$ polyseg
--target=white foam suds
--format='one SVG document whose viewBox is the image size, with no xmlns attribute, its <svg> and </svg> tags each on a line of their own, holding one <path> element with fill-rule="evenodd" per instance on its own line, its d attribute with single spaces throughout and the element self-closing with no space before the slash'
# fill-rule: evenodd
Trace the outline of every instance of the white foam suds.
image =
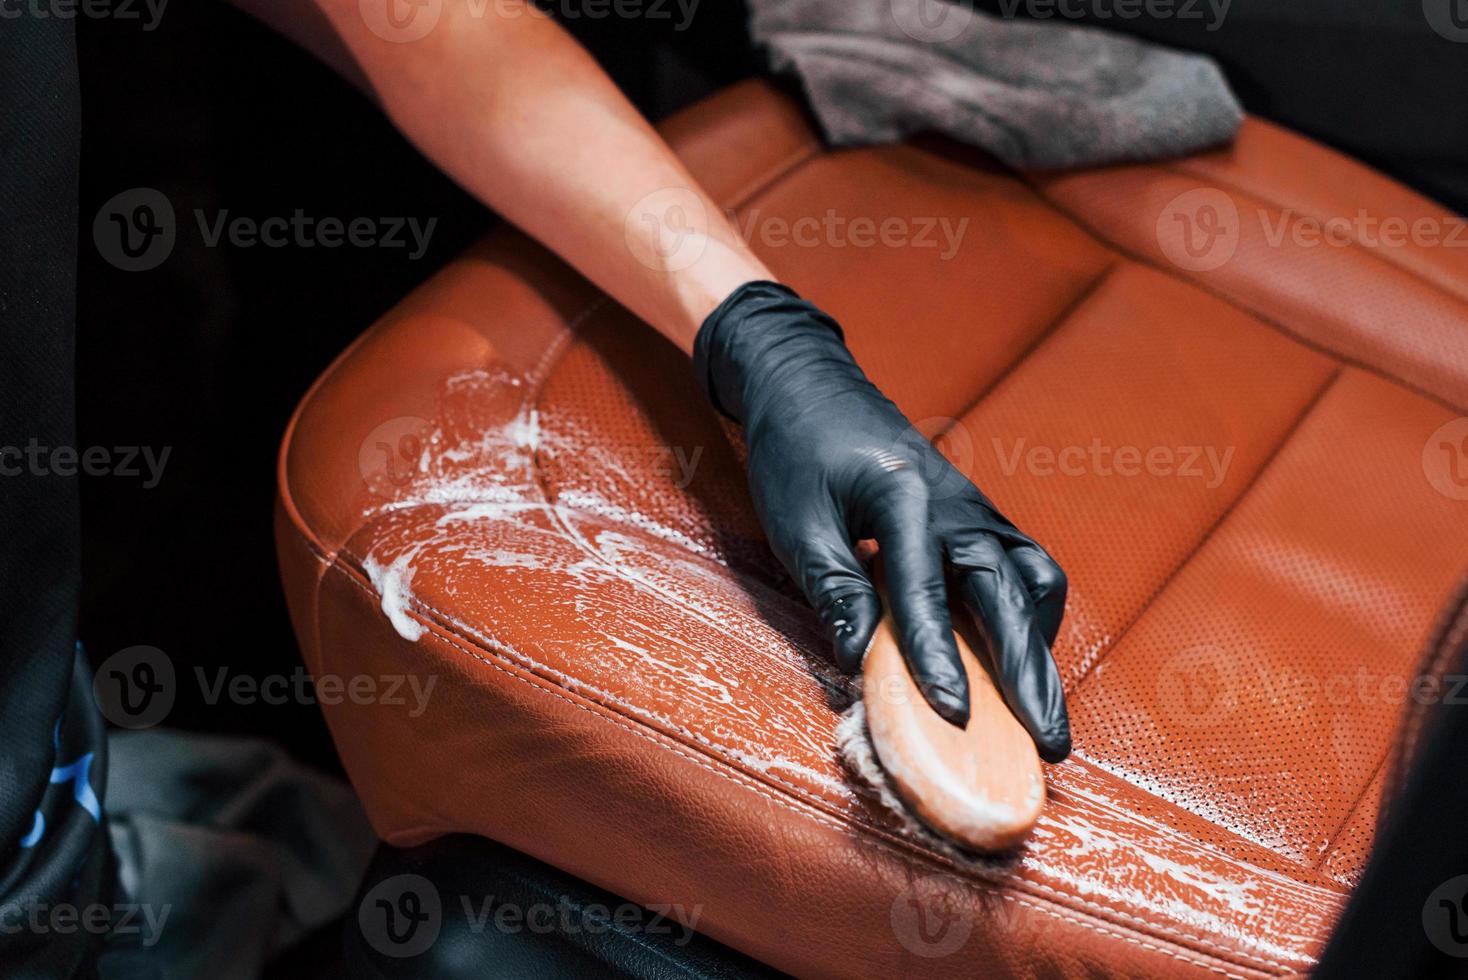
<svg viewBox="0 0 1468 980">
<path fill-rule="evenodd" d="M 364 563 L 385 612 L 401 636 L 415 641 L 423 634 L 423 626 L 408 616 L 415 559 L 433 544 L 433 553 L 458 552 L 464 556 L 497 567 L 544 568 L 544 558 L 525 551 L 451 544 L 446 540 L 464 525 L 484 521 L 512 521 L 528 529 L 544 530 L 544 516 L 568 529 L 580 516 L 592 515 L 717 560 L 702 543 L 645 515 L 614 504 L 595 493 L 568 489 L 556 503 L 548 503 L 536 477 L 536 459 L 575 458 L 583 470 L 630 480 L 618 454 L 567 429 L 566 419 L 548 432 L 538 409 L 527 398 L 529 387 L 519 378 L 499 370 L 474 370 L 451 375 L 443 389 L 443 417 L 425 437 L 411 482 L 369 509 L 367 518 L 383 517 L 421 507 L 444 508 L 433 524 L 436 540 L 415 529 L 405 551 L 393 547 L 404 543 L 401 534 L 381 537 Z M 565 570 L 574 577 L 603 576 L 624 565 L 624 554 L 646 556 L 647 544 L 631 536 L 605 530 L 586 543 L 593 555 Z M 474 421 L 481 405 L 502 403 L 507 387 L 522 402 L 512 416 L 488 423 Z M 397 553 L 390 563 L 381 554 L 390 548 Z"/>
<path fill-rule="evenodd" d="M 403 554 L 385 567 L 370 555 L 363 562 L 364 570 L 380 596 L 381 608 L 399 635 L 411 642 L 416 642 L 424 631 L 423 625 L 409 615 L 408 608 L 413 598 L 410 586 L 415 571 L 409 563 L 412 554 Z"/>
</svg>

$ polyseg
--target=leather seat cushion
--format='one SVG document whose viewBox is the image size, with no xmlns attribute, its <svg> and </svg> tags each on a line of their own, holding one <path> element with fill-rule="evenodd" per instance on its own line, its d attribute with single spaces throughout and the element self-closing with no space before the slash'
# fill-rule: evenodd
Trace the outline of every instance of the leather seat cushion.
<svg viewBox="0 0 1468 980">
<path fill-rule="evenodd" d="M 1077 751 L 1047 772 L 1052 798 L 1030 843 L 1013 857 L 969 862 L 924 845 L 840 767 L 833 742 L 843 690 L 806 608 L 767 552 L 744 487 L 736 434 L 701 401 L 683 356 L 518 232 L 502 230 L 432 278 L 348 349 L 305 398 L 281 449 L 278 528 L 283 577 L 304 654 L 316 675 L 403 676 L 435 683 L 425 710 L 349 697 L 323 707 L 350 775 L 383 838 L 404 845 L 459 831 L 493 837 L 634 900 L 699 908 L 699 929 L 779 968 L 803 975 L 1280 975 L 1309 967 L 1365 860 L 1388 755 L 1419 653 L 1468 553 L 1468 490 L 1451 454 L 1468 398 L 1468 260 L 1460 250 L 1357 236 L 1326 245 L 1276 230 L 1366 212 L 1451 228 L 1452 217 L 1362 166 L 1261 121 L 1249 120 L 1236 146 L 1173 164 L 1018 178 L 971 152 L 935 142 L 830 152 L 790 102 L 762 83 L 746 83 L 674 119 L 664 130 L 697 177 L 729 209 L 776 273 L 836 316 L 868 373 L 1018 523 L 1053 551 L 1073 583 L 1056 655 L 1067 684 Z"/>
</svg>

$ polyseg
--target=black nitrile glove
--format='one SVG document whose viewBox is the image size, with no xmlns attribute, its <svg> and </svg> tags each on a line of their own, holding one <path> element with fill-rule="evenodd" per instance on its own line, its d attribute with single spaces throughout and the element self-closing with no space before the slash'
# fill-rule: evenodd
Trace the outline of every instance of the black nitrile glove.
<svg viewBox="0 0 1468 980">
<path fill-rule="evenodd" d="M 853 551 L 853 542 L 874 537 L 881 549 L 898 640 L 916 683 L 933 709 L 956 726 L 965 727 L 970 713 L 967 682 L 954 639 L 945 590 L 944 559 L 953 567 L 964 600 L 979 624 L 1002 695 L 1048 762 L 1060 761 L 1070 752 L 1070 732 L 1063 691 L 1050 650 L 1062 618 L 1067 585 L 1065 575 L 1045 551 L 1012 524 L 910 424 L 898 408 L 871 383 L 853 359 L 834 320 L 786 287 L 772 282 L 750 282 L 735 290 L 704 322 L 695 341 L 693 368 L 716 407 L 743 424 L 753 501 L 775 554 L 802 588 L 832 636 L 838 666 L 849 672 L 857 671 L 882 614 L 878 596 Z"/>
</svg>

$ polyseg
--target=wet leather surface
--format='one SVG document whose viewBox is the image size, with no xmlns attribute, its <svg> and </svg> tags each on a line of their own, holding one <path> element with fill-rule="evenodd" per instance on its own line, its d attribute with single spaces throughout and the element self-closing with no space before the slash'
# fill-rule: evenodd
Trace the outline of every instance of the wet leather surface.
<svg viewBox="0 0 1468 980">
<path fill-rule="evenodd" d="M 346 352 L 305 399 L 282 446 L 278 527 L 283 579 L 307 662 L 315 674 L 422 674 L 437 682 L 421 716 L 381 703 L 324 705 L 343 760 L 381 835 L 402 844 L 460 831 L 490 836 L 639 901 L 700 906 L 700 930 L 801 976 L 1280 975 L 1308 968 L 1361 868 L 1407 680 L 1468 553 L 1467 504 L 1443 491 L 1432 440 L 1468 405 L 1468 263 L 1445 249 L 1271 245 L 1255 211 L 1438 215 L 1430 204 L 1335 154 L 1251 119 L 1238 147 L 1167 167 L 1126 167 L 1021 181 L 962 150 L 916 145 L 825 153 L 789 102 L 750 83 L 677 118 L 667 132 L 698 177 L 738 214 L 774 271 L 839 319 L 865 370 L 1017 524 L 1045 544 L 1071 577 L 1070 605 L 1055 651 L 1068 692 L 1076 753 L 1046 772 L 1050 799 L 1031 840 L 1008 860 L 970 861 L 915 840 L 837 762 L 833 732 L 850 683 L 830 665 L 814 619 L 768 553 L 748 501 L 735 440 L 698 393 L 682 356 L 523 237 L 501 232 L 426 283 Z M 829 213 L 851 218 L 969 221 L 953 252 L 918 245 L 778 244 L 769 222 Z M 1226 195 L 1240 215 L 1234 256 L 1214 270 L 1190 271 L 1167 259 L 1169 201 L 1199 187 Z"/>
</svg>

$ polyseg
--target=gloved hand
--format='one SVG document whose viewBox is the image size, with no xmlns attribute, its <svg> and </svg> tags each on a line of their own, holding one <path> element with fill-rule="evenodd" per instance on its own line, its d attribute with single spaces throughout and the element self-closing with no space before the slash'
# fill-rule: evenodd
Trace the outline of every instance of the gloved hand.
<svg viewBox="0 0 1468 980">
<path fill-rule="evenodd" d="M 1070 751 L 1069 723 L 1061 684 L 1050 650 L 1062 618 L 1067 585 L 1063 571 L 1038 544 L 1015 528 L 963 474 L 956 470 L 867 378 L 848 351 L 835 321 L 788 288 L 772 282 L 749 282 L 736 290 L 703 322 L 695 342 L 693 368 L 715 406 L 743 425 L 753 501 L 774 552 L 803 590 L 832 637 L 837 664 L 847 672 L 857 671 L 882 614 L 879 598 L 853 551 L 854 541 L 874 537 L 880 547 L 898 640 L 914 680 L 935 712 L 961 728 L 969 718 L 968 682 L 954 641 L 945 588 L 944 559 L 952 566 L 961 595 L 979 624 L 1001 693 L 1047 762 L 1061 761 Z"/>
</svg>

